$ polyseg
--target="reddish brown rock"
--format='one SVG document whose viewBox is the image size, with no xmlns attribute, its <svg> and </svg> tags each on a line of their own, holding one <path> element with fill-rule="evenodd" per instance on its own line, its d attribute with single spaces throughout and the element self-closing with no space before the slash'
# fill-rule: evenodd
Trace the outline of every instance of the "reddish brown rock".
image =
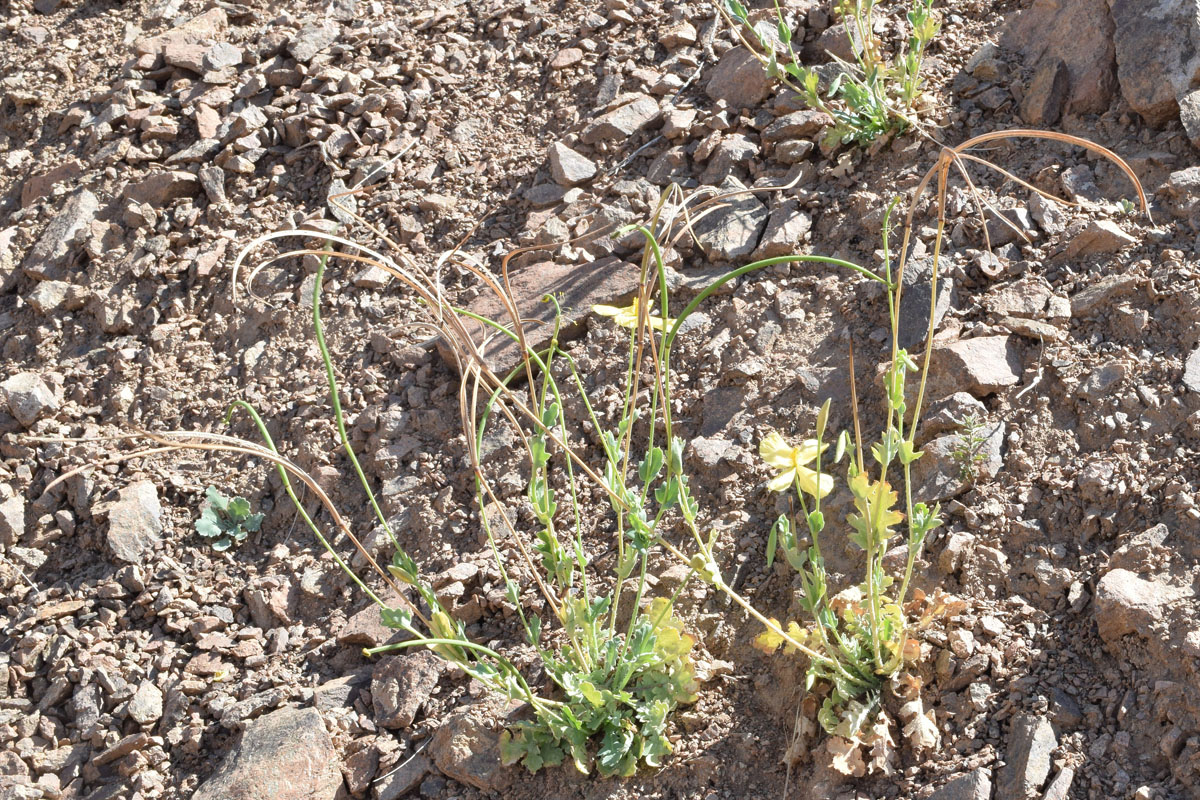
<svg viewBox="0 0 1200 800">
<path fill-rule="evenodd" d="M 284 708 L 256 720 L 248 726 L 237 746 L 227 755 L 223 764 L 193 795 L 193 800 L 334 800 L 344 785 L 338 757 L 319 713 L 313 709 Z"/>
</svg>

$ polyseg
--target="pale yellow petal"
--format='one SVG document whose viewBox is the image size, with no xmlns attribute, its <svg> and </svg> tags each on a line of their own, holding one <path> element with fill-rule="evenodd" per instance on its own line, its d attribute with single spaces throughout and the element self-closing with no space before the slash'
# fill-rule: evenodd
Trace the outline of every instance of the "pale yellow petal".
<svg viewBox="0 0 1200 800">
<path fill-rule="evenodd" d="M 796 464 L 799 465 L 807 464 L 815 460 L 819 453 L 823 453 L 827 449 L 828 445 L 820 445 L 816 439 L 807 439 L 796 450 L 795 454 Z"/>
<path fill-rule="evenodd" d="M 600 315 L 610 317 L 615 317 L 622 313 L 625 310 L 613 306 L 598 304 L 593 306 L 592 311 Z"/>
<path fill-rule="evenodd" d="M 782 472 L 768 483 L 767 490 L 776 492 L 788 489 L 792 484 L 796 476 L 796 470 L 789 469 Z"/>
<path fill-rule="evenodd" d="M 818 495 L 818 476 L 816 471 L 802 466 L 795 469 L 801 490 L 814 497 Z M 819 482 L 819 496 L 823 498 L 829 494 L 834 489 L 834 481 L 831 475 L 822 472 Z"/>
<path fill-rule="evenodd" d="M 792 449 L 779 432 L 772 431 L 760 442 L 760 455 L 769 465 L 778 469 L 789 469 L 793 466 Z"/>
</svg>

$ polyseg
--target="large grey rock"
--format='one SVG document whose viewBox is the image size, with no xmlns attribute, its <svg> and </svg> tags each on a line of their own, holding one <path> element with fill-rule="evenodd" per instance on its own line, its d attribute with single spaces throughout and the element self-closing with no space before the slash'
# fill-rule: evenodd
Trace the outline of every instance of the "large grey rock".
<svg viewBox="0 0 1200 800">
<path fill-rule="evenodd" d="M 13 375 L 0 384 L 0 394 L 4 399 L 12 416 L 25 427 L 29 429 L 39 418 L 58 409 L 59 401 L 55 393 L 37 373 L 24 372 Z"/>
<path fill-rule="evenodd" d="M 162 530 L 162 511 L 155 485 L 149 481 L 138 481 L 120 490 L 117 500 L 107 507 L 108 525 L 106 539 L 110 551 L 117 560 L 135 564 L 142 564 L 147 554 L 160 542 L 159 535 Z"/>
<path fill-rule="evenodd" d="M 979 767 L 971 772 L 957 776 L 932 794 L 928 800 L 991 800 L 992 790 L 991 771 L 984 767 Z"/>
<path fill-rule="evenodd" d="M 1167 606 L 1187 596 L 1187 591 L 1161 581 L 1143 577 L 1127 569 L 1112 569 L 1103 576 L 1097 584 L 1094 607 L 1099 634 L 1104 641 L 1111 646 L 1117 644 L 1122 637 L 1132 633 L 1147 636 L 1155 625 L 1162 622 Z"/>
<path fill-rule="evenodd" d="M 932 257 L 910 260 L 906 265 L 901 281 L 903 286 L 898 321 L 899 347 L 909 349 L 924 342 L 929 331 L 933 270 Z M 935 332 L 951 305 L 954 291 L 954 280 L 948 273 L 948 262 L 944 257 L 940 259 L 936 301 L 933 305 Z"/>
<path fill-rule="evenodd" d="M 1064 258 L 1071 259 L 1100 254 L 1113 254 L 1128 246 L 1136 244 L 1137 240 L 1125 232 L 1114 223 L 1108 220 L 1093 220 L 1074 236 L 1063 253 Z"/>
<path fill-rule="evenodd" d="M 1118 79 L 1122 94 L 1131 107 L 1151 125 L 1162 125 L 1178 113 L 1178 101 L 1194 88 L 1200 78 L 1200 0 L 1163 0 L 1149 4 L 1143 0 L 1108 0 L 1115 28 L 1113 33 Z"/>
<path fill-rule="evenodd" d="M 1183 385 L 1192 392 L 1200 393 L 1200 346 L 1197 347 L 1186 360 L 1182 379 Z"/>
<path fill-rule="evenodd" d="M 376 724 L 388 729 L 403 729 L 411 725 L 420 709 L 428 699 L 438 682 L 443 666 L 442 660 L 430 651 L 423 650 L 388 658 L 378 664 L 372 674 L 371 693 Z"/>
<path fill-rule="evenodd" d="M 929 395 L 932 400 L 944 397 L 958 391 L 966 391 L 978 397 L 982 397 L 1019 382 L 1023 367 L 1012 336 L 986 336 L 957 341 L 948 345 L 934 346 L 929 373 Z"/>
<path fill-rule="evenodd" d="M 588 180 L 595 176 L 597 169 L 594 162 L 573 150 L 561 142 L 555 142 L 549 149 L 549 160 L 552 176 L 557 183 L 566 186 L 573 186 Z"/>
<path fill-rule="evenodd" d="M 772 211 L 760 242 L 753 255 L 755 260 L 791 254 L 799 251 L 799 245 L 808 238 L 812 225 L 812 218 L 807 212 L 799 208 L 796 200 L 788 200 Z"/>
<path fill-rule="evenodd" d="M 1065 64 L 1068 74 L 1067 111 L 1078 114 L 1103 112 L 1108 109 L 1116 90 L 1116 57 L 1113 39 L 1114 26 L 1106 0 L 1036 0 L 1028 9 L 1016 15 L 1001 39 L 1003 46 L 1024 56 L 1025 63 L 1041 67 L 1044 63 L 1060 60 Z"/>
<path fill-rule="evenodd" d="M 503 791 L 512 781 L 512 773 L 501 765 L 498 733 L 489 720 L 490 714 L 477 707 L 470 706 L 457 710 L 449 715 L 435 734 L 428 749 L 437 767 L 450 778 L 488 792 Z"/>
<path fill-rule="evenodd" d="M 744 47 L 739 46 L 731 49 L 722 55 L 706 87 L 706 92 L 713 100 L 725 100 L 731 107 L 736 109 L 756 107 L 766 99 L 773 88 L 774 80 L 768 77 L 763 66 L 752 53 Z"/>
<path fill-rule="evenodd" d="M 994 478 L 1003 467 L 1002 451 L 1006 429 L 1005 422 L 985 423 L 979 434 L 984 440 L 973 448 L 961 432 L 936 438 L 921 448 L 923 454 L 912 466 L 912 476 L 916 487 L 916 495 L 926 502 L 946 500 L 959 494 L 979 481 Z"/>
<path fill-rule="evenodd" d="M 769 212 L 763 203 L 752 194 L 741 194 L 721 201 L 722 206 L 709 213 L 694 223 L 693 229 L 701 246 L 709 259 L 716 261 L 731 261 L 749 256 L 754 252 L 769 217 Z M 745 190 L 745 184 L 731 176 L 725 179 L 720 188 L 721 194 Z"/>
<path fill-rule="evenodd" d="M 321 24 L 304 26 L 292 39 L 288 45 L 288 52 L 300 63 L 306 63 L 312 60 L 316 55 L 330 46 L 338 39 L 340 32 L 340 26 L 331 22 L 326 22 Z"/>
<path fill-rule="evenodd" d="M 660 117 L 660 111 L 657 101 L 645 94 L 639 94 L 632 97 L 630 101 L 602 115 L 591 122 L 581 134 L 581 139 L 586 145 L 605 140 L 614 140 L 627 138 L 646 127 Z"/>
<path fill-rule="evenodd" d="M 1200 147 L 1200 88 L 1186 93 L 1179 98 L 1180 114 L 1180 119 L 1187 135 L 1193 146 Z"/>
<path fill-rule="evenodd" d="M 81 189 L 68 198 L 59 212 L 49 224 L 35 245 L 29 251 L 21 266 L 26 274 L 39 280 L 59 280 L 66 277 L 67 269 L 76 251 L 73 245 L 80 233 L 88 228 L 98 213 L 100 206 L 97 197 L 86 189 Z"/>
<path fill-rule="evenodd" d="M 1020 108 L 1021 117 L 1026 123 L 1036 126 L 1051 126 L 1056 124 L 1060 119 L 1068 97 L 1070 82 L 1070 72 L 1065 62 L 1059 58 L 1051 58 L 1043 61 L 1034 76 L 1022 100 Z"/>
<path fill-rule="evenodd" d="M 257 719 L 248 726 L 238 744 L 226 757 L 220 768 L 191 797 L 195 800 L 335 800 L 343 784 L 339 758 L 319 713 L 313 709 L 284 708 Z"/>
<path fill-rule="evenodd" d="M 1022 800 L 1031 796 L 1043 786 L 1049 773 L 1051 764 L 1051 754 L 1057 746 L 1057 741 L 1051 725 L 1044 717 L 1030 715 L 1019 715 L 1013 721 L 1005 754 L 1006 763 L 997 776 L 997 797 L 1015 800 Z"/>
</svg>

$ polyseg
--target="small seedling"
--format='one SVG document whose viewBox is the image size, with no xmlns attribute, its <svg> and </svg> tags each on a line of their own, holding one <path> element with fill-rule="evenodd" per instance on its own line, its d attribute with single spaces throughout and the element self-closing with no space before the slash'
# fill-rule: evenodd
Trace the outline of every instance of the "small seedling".
<svg viewBox="0 0 1200 800">
<path fill-rule="evenodd" d="M 988 438 L 984 430 L 984 421 L 972 411 L 956 421 L 960 429 L 958 442 L 951 454 L 952 459 L 959 469 L 959 479 L 965 483 L 973 481 L 977 475 L 979 466 L 987 459 L 982 449 Z"/>
<path fill-rule="evenodd" d="M 774 36 L 750 23 L 747 8 L 737 0 L 726 0 L 718 7 L 735 28 L 740 38 L 762 63 L 768 74 L 805 98 L 810 107 L 828 113 L 835 122 L 826 132 L 823 144 L 828 149 L 851 142 L 864 147 L 880 138 L 903 132 L 916 124 L 916 112 L 923 82 L 921 71 L 926 50 L 940 29 L 940 18 L 932 8 L 933 0 L 913 0 L 906 17 L 910 30 L 909 37 L 890 61 L 885 57 L 881 44 L 874 34 L 874 13 L 877 0 L 843 0 L 836 5 L 846 28 L 856 63 L 850 63 L 833 56 L 840 70 L 822 94 L 822 77 L 817 71 L 802 64 L 793 46 L 791 28 L 776 1 L 777 30 Z M 746 37 L 752 37 L 759 47 L 753 47 Z M 782 43 L 785 49 L 777 52 L 777 42 Z"/>
<path fill-rule="evenodd" d="M 213 549 L 220 552 L 244 541 L 248 534 L 259 530 L 264 516 L 262 513 L 251 513 L 250 502 L 241 497 L 228 498 L 211 485 L 206 491 L 206 500 L 201 515 L 194 525 L 199 534 L 209 540 Z"/>
</svg>

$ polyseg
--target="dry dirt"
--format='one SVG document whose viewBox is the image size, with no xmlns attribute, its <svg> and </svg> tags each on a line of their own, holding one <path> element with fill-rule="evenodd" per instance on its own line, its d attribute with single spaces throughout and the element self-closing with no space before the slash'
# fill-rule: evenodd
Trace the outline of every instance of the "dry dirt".
<svg viewBox="0 0 1200 800">
<path fill-rule="evenodd" d="M 422 658 L 364 659 L 360 648 L 388 640 L 377 614 L 298 521 L 272 470 L 257 460 L 189 455 L 107 462 L 136 442 L 96 438 L 158 428 L 219 430 L 232 399 L 254 403 L 280 447 L 322 482 L 384 559 L 388 556 L 336 438 L 306 302 L 313 290 L 313 260 L 274 261 L 234 297 L 231 262 L 253 237 L 300 224 L 330 230 L 340 213 L 328 197 L 360 184 L 371 190 L 347 202 L 423 266 L 456 245 L 493 265 L 514 246 L 559 242 L 646 214 L 667 182 L 797 186 L 758 197 L 795 226 L 786 246 L 876 264 L 883 207 L 912 188 L 946 143 L 1027 122 L 1038 69 L 1011 47 L 989 50 L 1023 4 L 951 3 L 929 63 L 929 137 L 905 135 L 872 154 L 805 148 L 813 132 L 770 142 L 767 127 L 798 104 L 745 70 L 724 86 L 711 82 L 733 41 L 708 4 L 699 2 L 532 0 L 263 2 L 12 0 L 0 36 L 0 587 L 6 614 L 0 659 L 0 798 L 366 797 L 749 798 L 784 796 L 784 756 L 802 686 L 801 664 L 748 648 L 756 626 L 698 584 L 680 602 L 711 679 L 674 725 L 677 751 L 660 771 L 608 782 L 553 768 L 534 776 L 486 762 L 500 712 L 478 687 Z M 1019 796 L 1109 798 L 1200 798 L 1200 315 L 1196 151 L 1177 118 L 1149 126 L 1119 93 L 1085 115 L 1071 110 L 1043 126 L 1091 138 L 1128 159 L 1148 190 L 1155 222 L 1118 204 L 1135 194 L 1117 169 L 1077 148 L 1027 141 L 990 147 L 987 158 L 1078 206 L 1046 211 L 1023 186 L 977 170 L 984 196 L 1010 211 L 1029 243 L 990 223 L 998 263 L 988 255 L 969 193 L 952 186 L 947 263 L 954 286 L 938 333 L 925 441 L 944 445 L 929 484 L 945 497 L 946 524 L 926 545 L 917 585 L 961 596 L 966 608 L 927 636 L 925 678 L 943 742 L 933 753 L 902 752 L 894 774 L 846 780 L 826 768 L 821 752 L 793 768 L 789 797 L 1014 799 Z M 790 568 L 763 566 L 767 529 L 778 512 L 756 444 L 771 429 L 803 437 L 823 399 L 835 397 L 835 426 L 849 424 L 846 348 L 854 337 L 867 426 L 877 421 L 876 370 L 888 347 L 882 296 L 859 277 L 798 264 L 760 271 L 705 303 L 678 350 L 680 417 L 706 522 L 724 528 L 723 569 L 762 610 L 796 616 Z M 439 355 L 413 299 L 357 265 L 331 267 L 322 294 L 352 439 L 399 534 L 438 586 L 449 587 L 474 639 L 524 654 L 477 513 L 457 415 L 457 377 Z M 193 529 L 207 485 L 247 497 L 267 518 L 244 545 L 218 554 Z M 612 404 L 623 369 L 623 334 L 593 319 L 571 347 L 601 408 Z M 977 408 L 992 436 L 974 484 L 955 481 L 951 415 Z M 532 272 L 634 251 L 597 237 L 514 262 Z M 692 246 L 675 261 L 683 303 L 726 264 Z M 594 120 L 636 98 L 648 96 L 652 112 L 628 135 L 595 129 Z M 794 2 L 811 51 L 831 20 L 820 2 Z M 850 548 L 830 554 L 832 581 L 847 586 L 861 564 Z M 442 279 L 457 303 L 479 293 L 465 274 L 447 269 Z M 381 720 L 383 697 L 400 680 L 409 712 Z M 254 759 L 271 733 L 298 762 Z M 588 162 L 551 167 L 551 147 L 561 143 Z M 932 244 L 933 217 L 923 206 L 916 255 Z M 457 732 L 482 748 L 473 760 L 445 741 Z M 53 478 L 89 462 L 96 467 L 46 491 Z M 231 431 L 255 436 L 244 416 Z"/>
</svg>

